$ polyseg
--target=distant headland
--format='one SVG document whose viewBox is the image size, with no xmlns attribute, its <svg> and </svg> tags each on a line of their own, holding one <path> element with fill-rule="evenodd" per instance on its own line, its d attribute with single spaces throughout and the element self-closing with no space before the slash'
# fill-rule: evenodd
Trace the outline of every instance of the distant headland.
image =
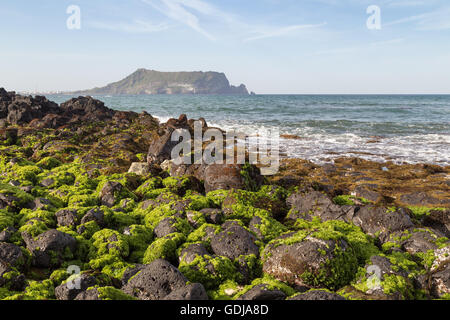
<svg viewBox="0 0 450 320">
<path fill-rule="evenodd" d="M 245 85 L 235 86 L 231 85 L 225 74 L 217 72 L 161 72 L 153 70 L 139 69 L 122 80 L 107 85 L 107 86 L 93 89 L 73 92 L 66 92 L 66 94 L 77 95 L 122 95 L 167 94 L 225 94 L 248 95 L 249 93 Z"/>
</svg>

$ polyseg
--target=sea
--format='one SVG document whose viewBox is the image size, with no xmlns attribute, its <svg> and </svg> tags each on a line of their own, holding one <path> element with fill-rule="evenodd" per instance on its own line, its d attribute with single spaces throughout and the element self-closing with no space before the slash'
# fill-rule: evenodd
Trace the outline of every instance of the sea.
<svg viewBox="0 0 450 320">
<path fill-rule="evenodd" d="M 184 114 L 193 119 L 204 118 L 208 125 L 226 130 L 233 129 L 251 136 L 262 131 L 270 132 L 277 131 L 285 138 L 280 138 L 280 152 L 285 157 L 306 159 L 319 164 L 331 162 L 340 157 L 357 157 L 379 162 L 391 161 L 398 164 L 409 163 L 426 163 L 446 166 L 450 165 L 450 95 L 258 95 L 242 96 L 220 95 L 123 95 L 121 96 L 93 96 L 112 109 L 140 112 L 145 111 L 164 122 L 171 118 Z M 72 97 L 65 95 L 47 95 L 48 99 L 60 103 L 67 101 Z"/>
</svg>

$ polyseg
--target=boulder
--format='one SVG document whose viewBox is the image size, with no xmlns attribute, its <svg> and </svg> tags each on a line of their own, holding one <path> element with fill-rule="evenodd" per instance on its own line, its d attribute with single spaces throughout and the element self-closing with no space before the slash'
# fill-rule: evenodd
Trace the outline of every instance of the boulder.
<svg viewBox="0 0 450 320">
<path fill-rule="evenodd" d="M 244 189 L 245 186 L 243 176 L 241 175 L 242 165 L 227 165 L 213 164 L 206 167 L 205 171 L 204 176 L 205 191 L 208 192 L 221 189 L 227 190 L 232 189 Z"/>
<path fill-rule="evenodd" d="M 30 209 L 34 210 L 45 209 L 51 206 L 51 201 L 45 198 L 35 198 L 29 205 Z"/>
<path fill-rule="evenodd" d="M 0 242 L 0 261 L 2 261 L 8 265 L 20 269 L 22 268 L 25 262 L 26 258 L 21 249 L 21 248 L 13 244 L 2 242 Z"/>
<path fill-rule="evenodd" d="M 341 208 L 341 207 L 333 203 L 331 199 L 326 194 L 316 191 L 305 193 L 294 193 L 286 200 L 291 210 L 288 216 L 288 220 L 293 221 L 300 219 L 311 221 L 313 217 L 319 217 L 322 221 L 333 220 L 345 220 L 346 214 Z"/>
<path fill-rule="evenodd" d="M 10 227 L 6 227 L 3 231 L 0 232 L 0 242 L 8 242 L 14 233 L 18 231 L 13 227 L 9 226 Z"/>
<path fill-rule="evenodd" d="M 113 181 L 109 181 L 104 184 L 100 193 L 100 198 L 102 205 L 104 205 L 108 207 L 113 207 L 118 200 L 117 195 L 123 190 L 123 186 L 121 183 Z"/>
<path fill-rule="evenodd" d="M 58 300 L 74 300 L 78 294 L 97 284 L 96 277 L 86 274 L 82 274 L 75 278 L 71 278 L 71 285 L 68 285 L 68 283 L 64 283 L 59 286 L 55 288 L 55 295 Z"/>
<path fill-rule="evenodd" d="M 83 291 L 78 294 L 74 300 L 96 301 L 102 300 L 100 298 L 100 295 L 97 289 L 95 288 L 91 288 L 91 289 Z"/>
<path fill-rule="evenodd" d="M 289 300 L 316 301 L 322 300 L 325 301 L 339 301 L 346 300 L 345 298 L 337 294 L 328 291 L 322 290 L 311 290 L 305 293 L 299 294 L 289 299 Z"/>
<path fill-rule="evenodd" d="M 64 261 L 63 256 L 67 253 L 66 249 L 73 253 L 74 253 L 78 242 L 71 236 L 65 233 L 52 229 L 41 234 L 34 238 L 26 232 L 22 232 L 22 236 L 26 244 L 27 248 L 32 253 L 32 265 L 43 268 L 56 267 L 60 265 Z"/>
<path fill-rule="evenodd" d="M 182 288 L 176 290 L 167 295 L 163 300 L 182 301 L 203 301 L 209 299 L 205 289 L 203 285 L 198 283 L 189 284 Z"/>
<path fill-rule="evenodd" d="M 270 289 L 268 285 L 264 284 L 260 284 L 255 286 L 245 293 L 238 298 L 237 300 L 251 301 L 264 301 L 285 300 L 287 295 L 283 292 L 277 289 Z"/>
<path fill-rule="evenodd" d="M 146 176 L 151 173 L 150 166 L 148 163 L 143 163 L 135 162 L 133 163 L 132 163 L 129 170 L 128 169 L 128 173 L 132 173 L 143 176 Z"/>
<path fill-rule="evenodd" d="M 73 98 L 66 102 L 61 104 L 60 107 L 63 114 L 71 118 L 70 122 L 80 121 L 87 122 L 94 122 L 110 120 L 114 117 L 115 113 L 112 109 L 107 108 L 102 101 L 93 98 L 88 96 L 89 97 L 83 97 Z"/>
<path fill-rule="evenodd" d="M 102 209 L 98 207 L 96 208 L 90 209 L 83 217 L 81 220 L 81 224 L 84 224 L 91 221 L 95 221 L 99 226 L 104 226 L 105 224 L 104 217 L 104 213 Z"/>
<path fill-rule="evenodd" d="M 450 238 L 450 210 L 448 209 L 446 210 L 434 210 L 430 211 L 429 215 L 426 215 L 423 220 L 423 225 L 431 228 L 439 232 L 444 236 L 448 238 Z"/>
<path fill-rule="evenodd" d="M 241 255 L 252 255 L 259 256 L 259 248 L 256 244 L 256 237 L 242 227 L 238 225 L 231 225 L 227 227 L 224 225 L 223 231 L 215 235 L 211 239 L 211 247 L 214 253 L 217 255 L 226 257 L 232 260 L 238 259 Z"/>
<path fill-rule="evenodd" d="M 168 235 L 173 233 L 178 232 L 178 231 L 175 225 L 177 221 L 177 220 L 171 217 L 169 217 L 164 219 L 155 227 L 154 232 L 157 238 L 162 238 Z"/>
<path fill-rule="evenodd" d="M 414 227 L 414 225 L 409 217 L 407 209 L 400 208 L 394 211 L 386 208 L 372 205 L 361 207 L 354 215 L 352 220 L 355 225 L 360 227 L 364 232 L 372 236 L 378 236 L 380 240 L 385 241 L 386 236 L 395 231 L 402 231 Z"/>
<path fill-rule="evenodd" d="M 126 293 L 141 300 L 161 300 L 173 292 L 186 286 L 187 279 L 185 277 L 181 272 L 167 261 L 158 259 L 152 262 L 151 264 L 147 265 L 132 278 L 128 282 L 122 289 Z"/>
<path fill-rule="evenodd" d="M 357 259 L 355 254 L 352 249 L 345 240 L 324 240 L 302 234 L 290 233 L 280 237 L 268 244 L 264 250 L 263 257 L 263 271 L 281 281 L 286 282 L 292 286 L 305 287 L 325 287 L 332 290 L 340 287 L 346 284 L 353 278 L 357 268 Z"/>
<path fill-rule="evenodd" d="M 433 296 L 437 298 L 441 298 L 446 295 L 450 295 L 450 245 L 436 250 L 434 252 L 435 259 L 431 268 L 430 291 Z"/>
<path fill-rule="evenodd" d="M 70 209 L 63 209 L 55 213 L 55 215 L 57 219 L 58 226 L 76 226 L 78 222 L 77 211 L 78 210 Z"/>
</svg>

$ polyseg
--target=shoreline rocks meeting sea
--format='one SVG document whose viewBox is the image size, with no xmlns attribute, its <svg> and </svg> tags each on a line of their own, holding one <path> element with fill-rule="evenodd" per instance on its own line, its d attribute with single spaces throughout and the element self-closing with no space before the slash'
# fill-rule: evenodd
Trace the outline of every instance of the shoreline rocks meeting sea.
<svg viewBox="0 0 450 320">
<path fill-rule="evenodd" d="M 176 165 L 170 162 L 171 132 L 180 128 L 192 131 L 194 121 L 184 116 L 161 123 L 147 112 L 114 111 L 92 97 L 73 98 L 59 105 L 41 96 L 22 96 L 0 89 L 0 300 L 288 300 L 381 300 L 450 299 L 450 167 L 427 164 L 378 163 L 358 158 L 336 158 L 334 162 L 320 165 L 301 159 L 283 159 L 279 172 L 272 176 L 261 176 L 259 167 L 252 165 Z M 208 122 L 201 118 L 205 129 Z"/>
</svg>

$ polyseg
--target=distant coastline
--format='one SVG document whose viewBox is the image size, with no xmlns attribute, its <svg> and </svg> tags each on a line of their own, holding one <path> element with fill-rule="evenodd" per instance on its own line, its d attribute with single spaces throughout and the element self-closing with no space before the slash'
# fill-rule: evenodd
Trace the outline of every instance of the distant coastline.
<svg viewBox="0 0 450 320">
<path fill-rule="evenodd" d="M 244 84 L 237 86 L 231 85 L 225 74 L 217 72 L 161 72 L 153 70 L 139 69 L 133 73 L 120 81 L 108 84 L 104 87 L 101 87 L 85 90 L 61 93 L 67 95 L 153 95 L 166 94 L 170 95 L 175 94 L 221 94 L 244 95 L 249 95 L 247 88 Z"/>
</svg>

